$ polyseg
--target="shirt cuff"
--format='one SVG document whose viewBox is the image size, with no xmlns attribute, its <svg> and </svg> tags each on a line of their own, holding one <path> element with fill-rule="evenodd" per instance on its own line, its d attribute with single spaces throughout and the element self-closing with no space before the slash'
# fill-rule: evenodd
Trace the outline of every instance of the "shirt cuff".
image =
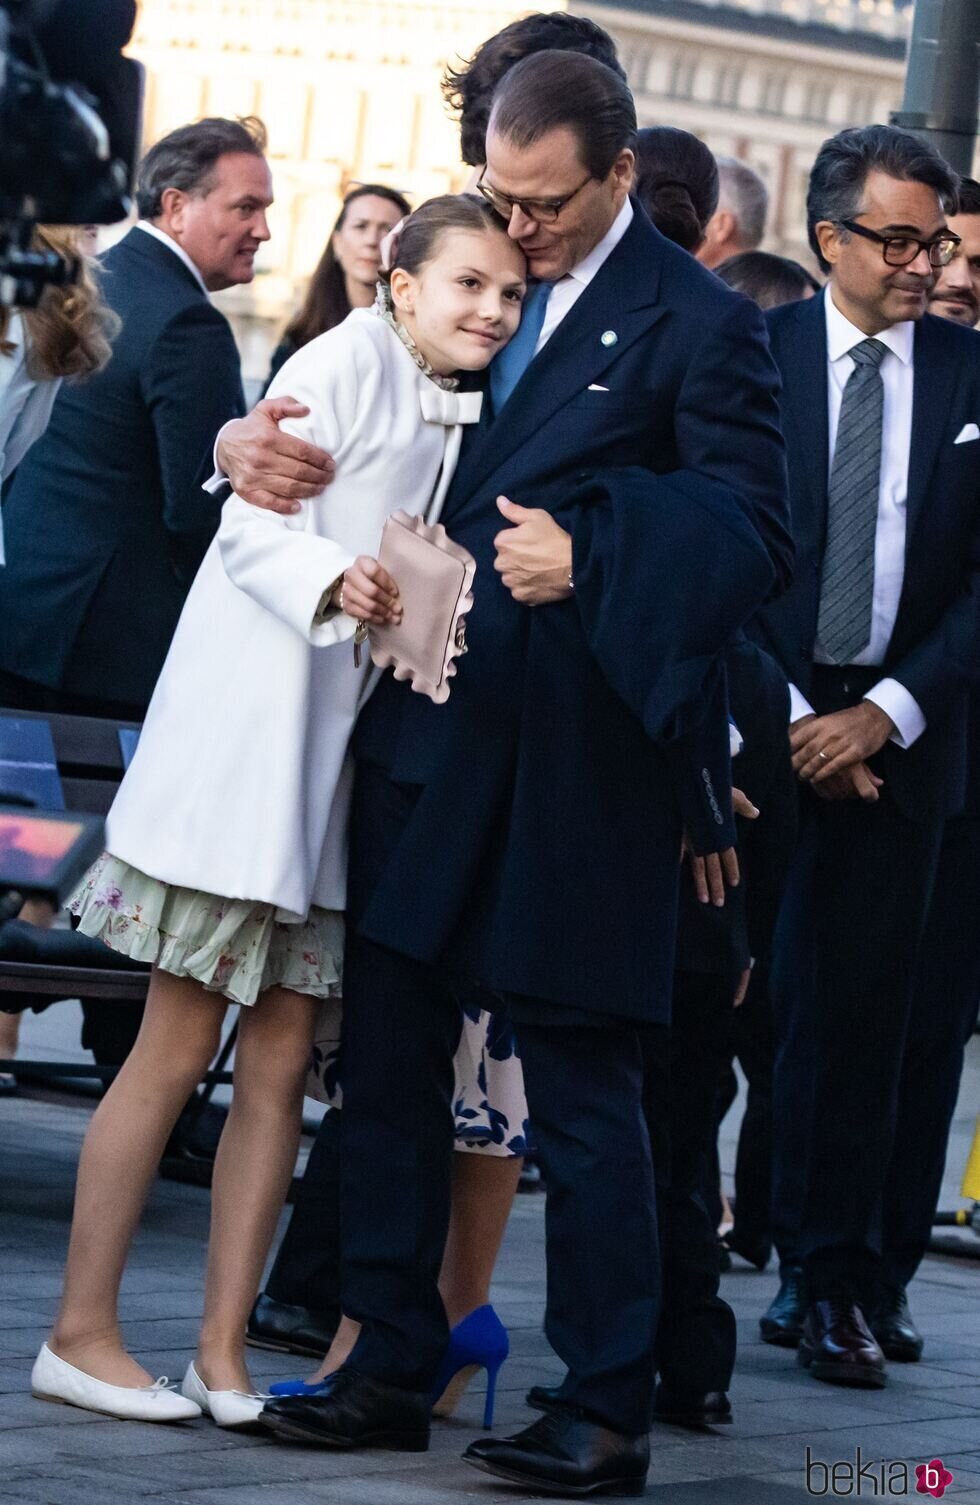
<svg viewBox="0 0 980 1505">
<path fill-rule="evenodd" d="M 221 468 L 218 461 L 218 444 L 229 423 L 237 420 L 229 420 L 219 431 L 214 444 L 213 455 L 214 470 L 211 476 L 203 485 L 203 489 L 210 494 L 215 494 L 224 486 L 230 483 L 227 475 Z"/>
<path fill-rule="evenodd" d="M 918 703 L 906 688 L 893 678 L 885 678 L 877 683 L 863 698 L 875 704 L 891 718 L 896 729 L 889 740 L 902 749 L 909 749 L 927 727 L 926 719 Z"/>
<path fill-rule="evenodd" d="M 729 751 L 732 758 L 737 756 L 744 750 L 744 741 L 738 727 L 733 720 L 729 717 Z"/>
<path fill-rule="evenodd" d="M 814 709 L 796 685 L 790 681 L 789 685 L 790 699 L 790 714 L 789 719 L 791 725 L 803 717 L 815 714 Z"/>
</svg>

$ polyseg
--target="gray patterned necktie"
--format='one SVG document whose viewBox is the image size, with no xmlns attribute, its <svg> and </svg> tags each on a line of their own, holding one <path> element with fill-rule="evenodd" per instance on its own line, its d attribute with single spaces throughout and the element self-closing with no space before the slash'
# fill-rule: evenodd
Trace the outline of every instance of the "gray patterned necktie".
<svg viewBox="0 0 980 1505">
<path fill-rule="evenodd" d="M 836 664 L 849 664 L 868 645 L 871 635 L 876 533 L 878 512 L 884 388 L 879 368 L 888 347 L 871 337 L 849 351 L 855 366 L 844 388 L 828 494 L 828 525 L 816 636 L 821 649 Z"/>
</svg>

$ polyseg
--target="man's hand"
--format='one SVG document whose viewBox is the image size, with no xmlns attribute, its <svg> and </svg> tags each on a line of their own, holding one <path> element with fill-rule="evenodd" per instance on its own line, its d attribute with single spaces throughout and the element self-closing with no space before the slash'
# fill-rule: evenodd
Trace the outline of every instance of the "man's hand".
<svg viewBox="0 0 980 1505">
<path fill-rule="evenodd" d="M 284 516 L 300 511 L 298 500 L 316 495 L 335 478 L 334 460 L 320 449 L 281 430 L 278 425 L 282 419 L 308 415 L 309 409 L 290 396 L 262 400 L 246 418 L 232 421 L 223 429 L 217 445 L 217 461 L 229 479 L 235 492 L 249 503 Z"/>
<path fill-rule="evenodd" d="M 878 792 L 884 781 L 870 770 L 867 765 L 862 761 L 818 783 L 814 782 L 810 785 L 816 795 L 827 801 L 835 801 L 859 798 L 869 803 L 878 802 Z"/>
<path fill-rule="evenodd" d="M 882 748 L 895 730 L 894 721 L 873 702 L 865 700 L 855 706 L 824 716 L 806 716 L 793 723 L 790 730 L 790 740 L 793 768 L 801 780 L 817 786 L 863 763 Z"/>
<path fill-rule="evenodd" d="M 721 852 L 698 856 L 694 853 L 685 837 L 682 844 L 681 861 L 686 856 L 689 860 L 696 894 L 700 903 L 706 904 L 710 902 L 716 907 L 723 907 L 725 903 L 726 886 L 736 888 L 740 881 L 740 871 L 735 847 Z"/>
<path fill-rule="evenodd" d="M 571 593 L 569 582 L 572 565 L 572 538 L 545 510 L 524 508 L 501 496 L 497 498 L 498 509 L 511 526 L 500 532 L 494 540 L 497 555 L 494 567 L 517 602 L 534 606 L 553 603 L 567 598 Z"/>
<path fill-rule="evenodd" d="M 403 613 L 395 581 L 375 558 L 360 555 L 344 574 L 342 583 L 333 593 L 333 602 L 347 615 L 358 621 L 379 624 L 400 623 Z"/>
</svg>

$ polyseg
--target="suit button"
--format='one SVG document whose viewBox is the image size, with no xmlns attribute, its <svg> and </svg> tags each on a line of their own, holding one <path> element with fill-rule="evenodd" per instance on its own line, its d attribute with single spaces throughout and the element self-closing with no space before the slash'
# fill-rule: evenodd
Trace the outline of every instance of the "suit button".
<svg viewBox="0 0 980 1505">
<path fill-rule="evenodd" d="M 582 471 L 576 475 L 576 483 L 586 483 L 592 479 L 591 473 Z"/>
<path fill-rule="evenodd" d="M 811 660 L 812 656 L 811 650 L 805 647 L 801 647 L 800 652 L 800 656 L 803 661 L 808 662 Z"/>
</svg>

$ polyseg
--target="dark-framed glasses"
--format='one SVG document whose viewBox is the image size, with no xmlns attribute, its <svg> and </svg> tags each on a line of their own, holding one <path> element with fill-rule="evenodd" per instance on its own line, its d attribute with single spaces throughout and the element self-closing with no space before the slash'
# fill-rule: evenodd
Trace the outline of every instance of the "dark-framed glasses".
<svg viewBox="0 0 980 1505">
<path fill-rule="evenodd" d="M 908 236 L 886 236 L 852 220 L 842 220 L 837 223 L 849 231 L 881 245 L 883 258 L 886 264 L 893 266 L 904 266 L 913 262 L 922 251 L 926 252 L 932 267 L 939 268 L 946 266 L 951 260 L 957 247 L 961 243 L 960 238 L 951 231 L 930 241 L 924 241 Z"/>
<path fill-rule="evenodd" d="M 594 177 L 590 174 L 575 190 L 561 197 L 545 199 L 522 199 L 505 194 L 485 182 L 482 175 L 476 186 L 479 192 L 502 218 L 509 220 L 515 206 L 526 217 L 540 223 L 549 223 L 557 220 L 563 208 L 582 191 Z"/>
</svg>

